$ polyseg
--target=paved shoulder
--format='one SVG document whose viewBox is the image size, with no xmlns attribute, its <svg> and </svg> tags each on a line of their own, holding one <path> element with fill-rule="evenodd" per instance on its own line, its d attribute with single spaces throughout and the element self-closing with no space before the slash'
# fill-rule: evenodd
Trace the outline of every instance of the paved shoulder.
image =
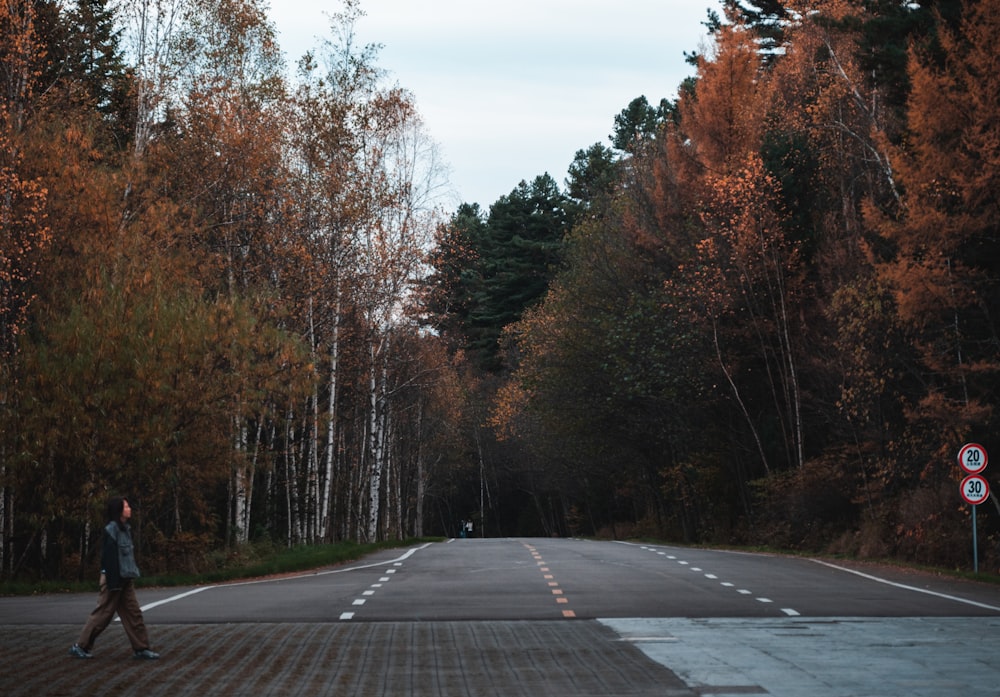
<svg viewBox="0 0 1000 697">
<path fill-rule="evenodd" d="M 669 667 L 698 694 L 726 695 L 765 694 L 774 697 L 852 697 L 877 694 L 881 697 L 954 697 L 958 695 L 999 695 L 1000 659 L 993 648 L 1000 633 L 1000 617 L 908 618 L 799 618 L 699 618 L 611 619 L 602 621 L 653 659 Z"/>
</svg>

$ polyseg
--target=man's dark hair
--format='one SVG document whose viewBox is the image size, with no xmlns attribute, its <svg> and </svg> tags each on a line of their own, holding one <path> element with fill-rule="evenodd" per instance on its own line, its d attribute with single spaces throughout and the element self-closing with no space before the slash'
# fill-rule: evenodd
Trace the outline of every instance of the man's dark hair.
<svg viewBox="0 0 1000 697">
<path fill-rule="evenodd" d="M 110 498 L 108 501 L 106 511 L 106 518 L 107 522 L 115 522 L 121 524 L 121 517 L 124 509 L 124 505 L 127 499 L 124 497 L 115 496 Z"/>
</svg>

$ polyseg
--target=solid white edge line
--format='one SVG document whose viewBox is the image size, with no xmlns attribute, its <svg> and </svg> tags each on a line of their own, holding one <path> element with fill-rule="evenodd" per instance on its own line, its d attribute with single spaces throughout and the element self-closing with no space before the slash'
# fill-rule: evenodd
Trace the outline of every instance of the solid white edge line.
<svg viewBox="0 0 1000 697">
<path fill-rule="evenodd" d="M 874 581 L 898 588 L 918 592 L 953 601 L 989 610 L 1000 611 L 1000 607 L 990 605 L 942 593 L 894 582 L 861 572 L 817 559 L 811 559 L 810 561 L 835 569 L 846 572 Z"/>
<path fill-rule="evenodd" d="M 183 593 L 141 606 L 140 610 L 144 612 L 150 609 L 173 602 L 210 589 L 251 585 L 266 583 L 274 583 L 314 576 L 321 576 L 367 569 L 402 562 L 417 552 L 427 548 L 433 543 L 428 542 L 421 546 L 413 548 L 397 558 L 380 562 L 318 572 L 310 572 L 274 579 L 261 579 L 250 581 L 234 582 L 198 587 Z"/>
<path fill-rule="evenodd" d="M 202 586 L 180 594 L 158 601 L 153 602 L 143 606 L 139 609 L 144 612 L 159 606 L 208 590 L 209 590 L 215 586 Z M 116 616 L 116 622 L 121 620 Z"/>
</svg>

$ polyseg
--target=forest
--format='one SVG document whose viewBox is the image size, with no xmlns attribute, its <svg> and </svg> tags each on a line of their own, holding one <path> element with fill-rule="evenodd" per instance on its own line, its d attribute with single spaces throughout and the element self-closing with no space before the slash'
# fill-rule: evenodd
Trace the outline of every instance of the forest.
<svg viewBox="0 0 1000 697">
<path fill-rule="evenodd" d="M 363 0 L 338 2 L 324 42 L 289 68 L 264 0 L 1 0 L 0 25 L 0 579 L 82 579 L 94 574 L 104 501 L 111 495 L 128 495 L 143 573 L 200 571 L 221 555 L 261 542 L 282 546 L 456 535 L 465 520 L 477 536 L 590 536 L 752 546 L 971 569 L 971 516 L 977 515 L 979 557 L 986 573 L 1000 573 L 1000 502 L 994 493 L 974 508 L 962 499 L 957 451 L 969 441 L 997 451 L 1000 323 L 1000 0 L 726 0 L 723 13 L 707 12 L 711 44 L 687 56 L 692 75 L 682 83 L 609 109 L 609 136 L 577 151 L 564 182 L 532 173 L 495 202 L 448 205 L 446 168 L 410 94 L 378 63 L 378 45 L 358 45 L 354 30 Z"/>
</svg>

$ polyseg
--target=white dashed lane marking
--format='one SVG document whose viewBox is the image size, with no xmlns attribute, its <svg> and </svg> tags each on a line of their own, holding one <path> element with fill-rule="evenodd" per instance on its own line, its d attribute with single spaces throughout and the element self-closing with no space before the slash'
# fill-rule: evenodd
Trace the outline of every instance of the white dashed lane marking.
<svg viewBox="0 0 1000 697">
<path fill-rule="evenodd" d="M 378 582 L 372 584 L 360 594 L 364 597 L 357 598 L 352 601 L 352 606 L 359 607 L 365 605 L 366 601 L 376 595 L 377 590 L 383 588 L 385 584 L 389 582 L 403 564 L 404 561 L 418 551 L 424 549 L 430 545 L 430 542 L 420 547 L 412 549 L 395 560 L 391 561 L 393 568 L 387 568 L 383 570 L 382 575 L 378 578 Z M 340 620 L 345 621 L 354 619 L 356 613 L 352 611 L 345 611 L 339 617 Z M 382 564 L 373 564 L 362 568 L 370 568 L 373 566 L 379 566 Z M 382 562 L 385 564 L 391 563 L 389 562 Z"/>
<path fill-rule="evenodd" d="M 692 572 L 703 572 L 702 568 L 695 566 L 691 566 L 689 561 L 678 559 L 675 555 L 670 555 L 663 551 L 651 547 L 641 546 L 641 549 L 652 552 L 669 560 L 675 561 L 682 566 L 687 566 Z M 791 608 L 782 608 L 781 612 L 788 616 L 799 616 L 800 613 Z M 773 604 L 774 600 L 764 597 L 757 597 L 756 600 L 763 604 Z M 753 592 L 747 589 L 739 588 L 736 591 L 741 595 L 752 596 Z M 708 580 L 718 581 L 718 575 L 709 573 L 704 573 L 704 577 Z M 721 581 L 720 586 L 727 588 L 737 588 L 734 583 L 726 581 Z"/>
</svg>

